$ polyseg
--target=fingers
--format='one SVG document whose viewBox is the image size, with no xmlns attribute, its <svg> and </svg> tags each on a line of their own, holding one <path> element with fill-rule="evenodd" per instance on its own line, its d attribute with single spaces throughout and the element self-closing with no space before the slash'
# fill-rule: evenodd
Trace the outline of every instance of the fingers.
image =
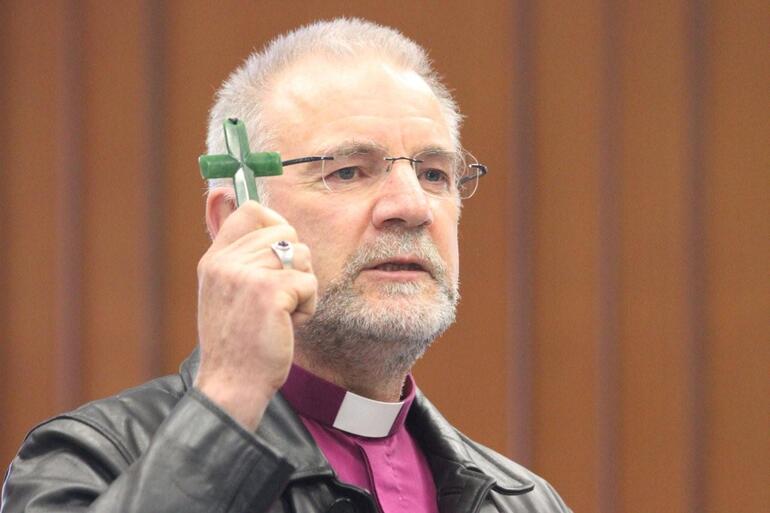
<svg viewBox="0 0 770 513">
<path fill-rule="evenodd" d="M 317 280 L 313 273 L 310 249 L 299 241 L 295 229 L 279 214 L 250 200 L 226 218 L 209 249 L 198 263 L 199 291 L 198 314 L 198 330 L 201 349 L 201 363 L 195 385 L 240 422 L 251 429 L 255 428 L 267 402 L 254 400 L 270 396 L 285 382 L 293 356 L 293 327 L 305 321 L 316 312 Z M 270 245 L 283 240 L 293 245 L 292 269 L 285 269 Z"/>
<path fill-rule="evenodd" d="M 224 265 L 245 265 L 279 270 L 283 268 L 280 260 L 273 250 L 272 245 L 280 241 L 287 241 L 293 245 L 293 268 L 312 273 L 312 262 L 310 249 L 304 244 L 297 241 L 297 234 L 293 227 L 286 225 L 278 225 L 249 232 L 231 244 L 216 251 L 209 250 L 201 261 L 216 261 Z"/>
<path fill-rule="evenodd" d="M 296 231 L 293 227 L 287 224 L 281 224 L 253 230 L 246 233 L 239 238 L 228 245 L 226 251 L 238 252 L 243 251 L 247 251 L 266 246 L 278 241 L 284 240 L 292 243 L 296 243 L 298 239 Z"/>
<path fill-rule="evenodd" d="M 262 228 L 284 225 L 288 226 L 288 222 L 279 214 L 273 210 L 260 204 L 255 201 L 248 201 L 229 215 L 222 225 L 217 235 L 213 241 L 210 250 L 215 251 L 229 245 L 249 233 Z M 293 238 L 296 239 L 296 233 Z"/>
<path fill-rule="evenodd" d="M 258 247 L 253 251 L 243 251 L 237 255 L 237 261 L 242 264 L 265 268 L 275 270 L 284 270 L 282 263 L 270 246 L 266 247 Z M 293 243 L 293 255 L 292 264 L 293 270 L 308 272 L 312 273 L 312 262 L 310 249 L 305 244 L 299 243 Z M 286 239 L 276 239 L 275 242 Z"/>
<path fill-rule="evenodd" d="M 276 295 L 274 296 L 280 308 L 286 312 L 290 312 L 294 323 L 303 322 L 315 313 L 317 297 L 317 279 L 313 274 L 296 270 L 284 270 L 280 274 L 276 273 L 274 276 L 276 281 L 275 285 Z"/>
<path fill-rule="evenodd" d="M 199 283 L 215 284 L 224 289 L 239 288 L 246 296 L 253 295 L 257 309 L 266 312 L 282 311 L 291 315 L 293 321 L 298 322 L 314 313 L 316 300 L 317 280 L 313 273 L 311 252 L 308 246 L 298 241 L 296 230 L 279 214 L 253 201 L 249 201 L 241 206 L 226 219 L 208 251 L 201 259 L 198 266 Z M 292 269 L 285 268 L 271 246 L 280 241 L 286 241 L 293 245 Z"/>
</svg>

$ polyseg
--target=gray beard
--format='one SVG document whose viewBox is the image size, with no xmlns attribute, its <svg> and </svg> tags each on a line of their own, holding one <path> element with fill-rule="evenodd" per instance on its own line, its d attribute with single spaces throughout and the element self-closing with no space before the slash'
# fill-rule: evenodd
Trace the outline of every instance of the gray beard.
<svg viewBox="0 0 770 513">
<path fill-rule="evenodd" d="M 340 276 L 329 284 L 319 298 L 314 316 L 301 326 L 295 327 L 296 348 L 316 364 L 334 371 L 352 381 L 385 381 L 403 378 L 432 342 L 446 330 L 455 320 L 456 305 L 459 299 L 458 284 L 448 277 L 446 266 L 426 231 L 422 229 L 394 229 L 386 232 L 374 243 L 361 247 L 347 261 Z M 380 286 L 375 297 L 365 298 L 353 282 L 360 272 L 377 261 L 405 254 L 412 254 L 426 261 L 433 282 L 386 283 Z M 405 308 L 403 298 L 415 297 Z"/>
</svg>

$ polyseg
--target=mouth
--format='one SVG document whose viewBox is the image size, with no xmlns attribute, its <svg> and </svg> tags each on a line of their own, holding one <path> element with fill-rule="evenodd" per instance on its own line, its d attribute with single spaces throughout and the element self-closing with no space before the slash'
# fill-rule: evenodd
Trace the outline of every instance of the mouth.
<svg viewBox="0 0 770 513">
<path fill-rule="evenodd" d="M 432 274 L 429 270 L 429 265 L 420 259 L 408 257 L 401 258 L 397 257 L 375 263 L 363 269 L 363 271 L 373 271 L 385 274 L 400 275 L 413 275 L 416 273 L 423 273 Z"/>
</svg>

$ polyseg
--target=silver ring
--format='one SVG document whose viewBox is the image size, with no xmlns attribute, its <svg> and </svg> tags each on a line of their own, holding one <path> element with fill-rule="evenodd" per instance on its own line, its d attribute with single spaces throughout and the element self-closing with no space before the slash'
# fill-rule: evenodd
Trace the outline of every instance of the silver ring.
<svg viewBox="0 0 770 513">
<path fill-rule="evenodd" d="M 271 248 L 280 261 L 284 269 L 293 269 L 294 248 L 290 242 L 283 240 L 271 244 Z"/>
</svg>

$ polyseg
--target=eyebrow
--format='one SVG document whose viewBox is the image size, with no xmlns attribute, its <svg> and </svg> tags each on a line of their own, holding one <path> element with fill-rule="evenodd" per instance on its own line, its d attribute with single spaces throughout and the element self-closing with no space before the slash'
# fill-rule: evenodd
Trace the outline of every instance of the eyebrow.
<svg viewBox="0 0 770 513">
<path fill-rule="evenodd" d="M 421 153 L 428 153 L 426 152 L 435 153 L 455 153 L 455 151 L 451 149 L 444 146 L 438 145 L 429 145 L 421 148 L 413 154 L 415 155 Z"/>
<path fill-rule="evenodd" d="M 373 141 L 359 140 L 352 140 L 333 145 L 321 147 L 313 154 L 320 155 L 333 155 L 343 157 L 360 154 L 377 153 L 388 154 L 387 147 Z M 451 153 L 453 150 L 440 145 L 432 144 L 420 148 L 411 155 L 427 152 L 446 153 Z"/>
<path fill-rule="evenodd" d="M 350 140 L 332 145 L 319 148 L 316 153 L 318 155 L 333 155 L 342 157 L 359 154 L 376 153 L 386 153 L 387 151 L 384 146 L 373 141 L 361 140 Z"/>
</svg>

